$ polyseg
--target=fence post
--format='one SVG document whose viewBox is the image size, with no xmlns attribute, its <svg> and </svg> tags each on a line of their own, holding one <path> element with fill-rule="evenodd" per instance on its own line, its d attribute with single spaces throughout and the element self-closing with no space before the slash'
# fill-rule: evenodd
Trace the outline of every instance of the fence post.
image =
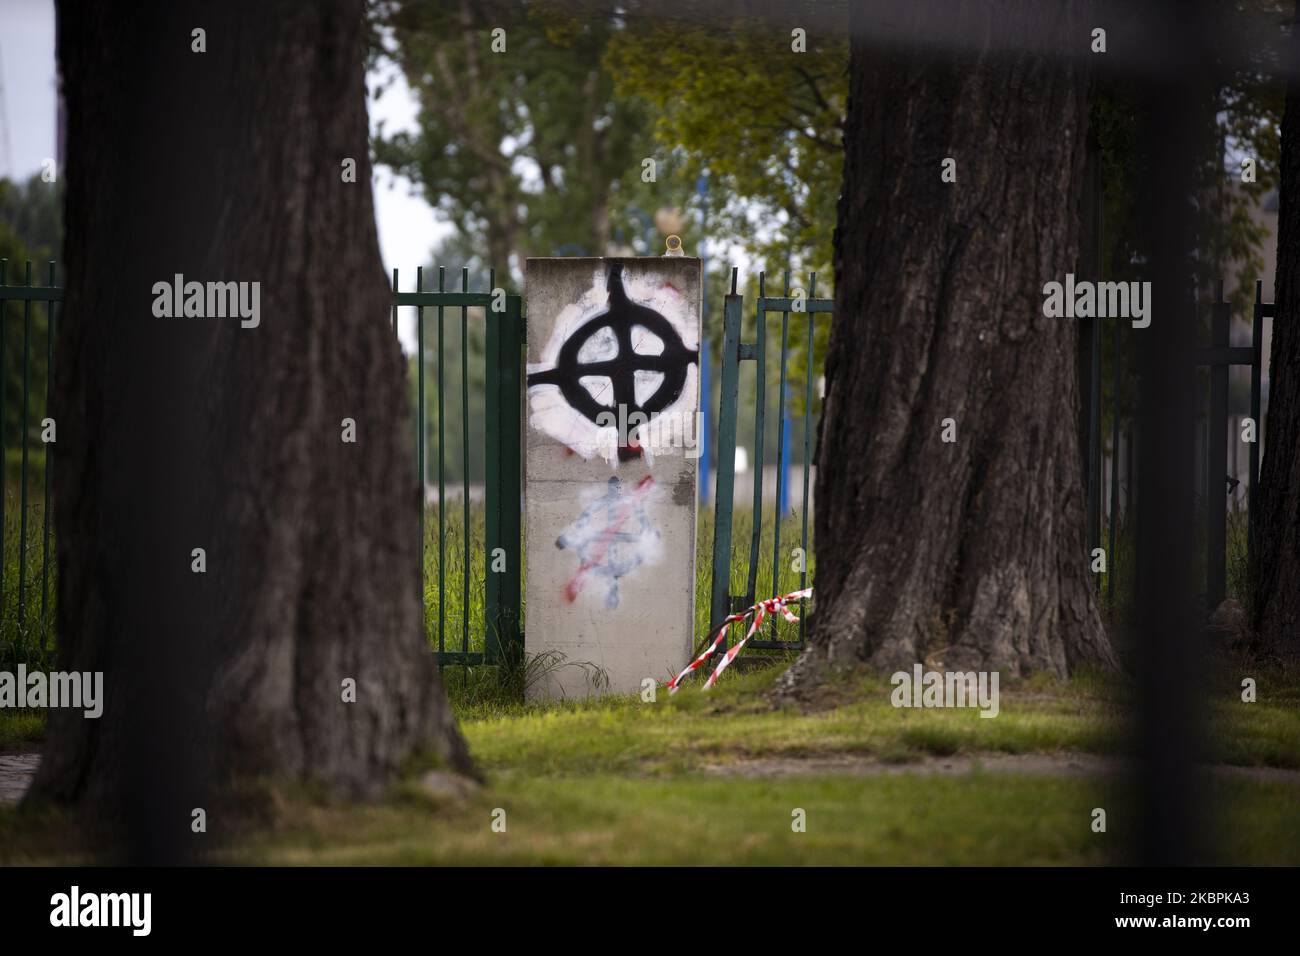
<svg viewBox="0 0 1300 956">
<path fill-rule="evenodd" d="M 520 296 L 507 296 L 505 313 L 487 311 L 486 462 L 485 575 L 486 583 L 485 634 L 485 662 L 495 662 L 522 649 L 520 618 L 522 560 L 521 537 L 522 456 L 521 449 L 523 322 Z M 492 570 L 498 556 L 504 559 L 504 570 Z"/>
<path fill-rule="evenodd" d="M 766 344 L 765 273 L 759 272 L 759 301 L 756 307 L 756 340 L 754 351 L 757 366 L 755 384 L 755 423 L 754 442 L 753 523 L 750 548 L 750 560 L 744 604 L 749 607 L 755 601 L 762 528 L 762 499 L 765 452 L 766 366 Z M 784 296 L 789 296 L 789 271 L 787 269 Z"/>
<path fill-rule="evenodd" d="M 54 443 L 44 443 L 44 480 L 43 539 L 41 616 L 42 631 L 41 648 L 43 654 L 48 648 L 49 631 L 47 624 L 51 532 L 50 531 L 52 500 L 52 460 Z M 51 298 L 47 303 L 47 344 L 45 414 L 52 417 L 52 396 L 54 376 L 55 330 L 55 299 Z M 52 259 L 48 264 L 48 286 L 53 290 L 56 280 L 56 263 Z"/>
<path fill-rule="evenodd" d="M 5 546 L 7 542 L 5 508 L 7 485 L 7 453 L 4 430 L 5 418 L 4 400 L 7 394 L 5 370 L 7 366 L 5 347 L 5 317 L 7 300 L 0 294 L 0 615 L 3 615 L 4 573 L 6 561 Z M 7 263 L 6 259 L 0 258 L 0 287 L 4 286 Z"/>
<path fill-rule="evenodd" d="M 1100 461 L 1101 427 L 1100 416 L 1101 394 L 1101 362 L 1100 319 L 1088 319 L 1090 344 L 1088 429 L 1087 480 L 1087 529 L 1089 554 L 1100 546 Z M 1097 577 L 1096 588 L 1100 594 L 1101 581 Z"/>
<path fill-rule="evenodd" d="M 725 297 L 723 339 L 716 469 L 715 528 L 712 568 L 712 587 L 710 625 L 716 625 L 730 613 L 730 586 L 732 514 L 734 491 L 740 333 L 743 297 L 736 293 L 736 273 L 733 268 L 731 293 Z"/>
<path fill-rule="evenodd" d="M 809 500 L 811 459 L 813 390 L 813 374 L 815 350 L 815 329 L 814 314 L 811 310 L 806 314 L 807 328 L 807 362 L 805 380 L 805 401 L 803 443 L 804 452 L 803 463 L 803 487 L 801 516 L 802 524 L 801 546 L 802 556 L 799 589 L 807 589 L 808 557 Z M 805 600 L 801 599 L 798 615 L 800 619 L 798 640 L 802 644 L 806 637 L 806 625 Z"/>
<path fill-rule="evenodd" d="M 1208 429 L 1206 445 L 1207 563 L 1207 601 L 1209 610 L 1214 610 L 1224 600 L 1226 585 L 1226 508 L 1224 491 L 1227 474 L 1227 417 L 1229 361 L 1226 357 L 1210 366 L 1210 403 L 1207 425 Z M 1230 305 L 1224 299 L 1222 278 L 1216 284 L 1216 299 L 1211 305 L 1211 349 L 1228 349 L 1229 339 Z"/>
<path fill-rule="evenodd" d="M 469 346 L 468 323 L 468 306 L 461 305 L 461 337 L 460 341 L 461 363 L 462 471 L 463 572 L 462 577 L 462 653 L 468 653 L 470 634 L 470 560 L 472 532 L 470 498 L 470 463 L 469 452 L 470 440 L 469 421 L 468 356 Z M 468 269 L 462 267 L 462 293 L 468 293 Z"/>
<path fill-rule="evenodd" d="M 29 436 L 28 432 L 30 400 L 30 342 L 32 335 L 31 309 L 32 301 L 30 296 L 24 300 L 22 382 L 21 453 L 19 559 L 18 621 L 19 633 L 25 628 L 26 586 L 26 575 L 28 504 Z M 25 272 L 25 285 L 29 290 L 32 285 L 32 264 L 28 259 Z"/>
<path fill-rule="evenodd" d="M 1262 350 L 1264 307 L 1262 300 L 1262 281 L 1256 280 L 1255 297 L 1252 313 L 1252 325 L 1251 400 L 1250 413 L 1255 426 L 1255 441 L 1250 443 L 1247 509 L 1248 544 L 1247 553 L 1250 580 L 1254 581 L 1256 556 L 1255 532 L 1256 518 L 1256 492 L 1259 479 L 1260 445 L 1263 435 L 1262 406 Z"/>
<path fill-rule="evenodd" d="M 1111 614 L 1115 614 L 1114 604 L 1115 582 L 1117 570 L 1117 522 L 1119 514 L 1119 445 L 1122 378 L 1121 373 L 1121 321 L 1115 319 L 1113 327 L 1112 409 L 1110 480 L 1110 502 L 1106 584 Z"/>
</svg>

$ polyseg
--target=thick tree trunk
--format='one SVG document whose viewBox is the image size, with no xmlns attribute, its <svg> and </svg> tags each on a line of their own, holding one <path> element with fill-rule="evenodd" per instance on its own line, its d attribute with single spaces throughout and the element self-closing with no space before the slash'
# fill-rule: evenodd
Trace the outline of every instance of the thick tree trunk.
<svg viewBox="0 0 1300 956">
<path fill-rule="evenodd" d="M 410 757 L 427 752 L 469 766 L 421 631 L 417 502 L 403 359 L 389 323 L 390 302 L 373 219 L 363 78 L 364 2 L 220 4 L 169 2 L 59 4 L 58 55 L 67 105 L 67 293 L 58 331 L 56 402 L 59 444 L 55 468 L 61 669 L 104 672 L 107 704 L 97 722 L 72 711 L 52 711 L 44 759 L 32 794 L 128 817 L 156 856 L 165 834 L 189 833 L 191 810 L 213 788 L 250 776 L 310 781 L 345 795 L 375 795 Z M 260 325 L 244 329 L 239 318 L 156 318 L 154 283 L 188 281 L 260 282 Z M 345 417 L 356 420 L 356 444 L 341 441 Z M 341 181 L 345 158 L 356 161 L 356 182 Z M 205 30 L 206 52 L 192 52 L 195 29 Z M 356 681 L 356 701 L 343 702 L 343 681 Z M 193 571 L 197 547 L 205 550 L 206 573 Z"/>
<path fill-rule="evenodd" d="M 1258 552 L 1255 598 L 1256 628 L 1264 649 L 1293 658 L 1300 655 L 1300 79 L 1293 71 L 1289 77 L 1282 128 L 1281 179 L 1277 268 L 1275 285 L 1276 317 L 1273 323 L 1264 454 L 1255 502 L 1254 529 Z M 1292 71 L 1300 66 L 1300 30 L 1292 28 Z"/>
<path fill-rule="evenodd" d="M 926 4 L 900 5 L 902 47 L 870 45 L 857 22 L 852 47 L 844 181 L 836 240 L 836 317 L 829 346 L 816 487 L 816 610 L 810 631 L 810 650 L 791 672 L 792 686 L 815 683 L 824 665 L 859 662 L 891 670 L 926 660 L 952 667 L 1066 674 L 1085 662 L 1111 667 L 1116 660 L 1099 621 L 1084 534 L 1084 500 L 1076 427 L 1079 403 L 1073 320 L 1044 318 L 1042 285 L 1077 269 L 1087 109 L 1085 64 L 1078 59 L 1023 51 L 1020 43 L 1086 51 L 1089 25 L 1076 4 L 1041 5 L 1031 17 L 1022 3 L 988 1 L 973 7 L 965 37 L 989 44 L 982 52 L 936 50 L 923 39 Z M 956 183 L 941 181 L 943 158 L 955 158 Z M 1009 23 L 1024 31 L 1026 38 L 998 36 Z M 955 427 L 955 442 L 942 441 L 946 419 Z"/>
</svg>

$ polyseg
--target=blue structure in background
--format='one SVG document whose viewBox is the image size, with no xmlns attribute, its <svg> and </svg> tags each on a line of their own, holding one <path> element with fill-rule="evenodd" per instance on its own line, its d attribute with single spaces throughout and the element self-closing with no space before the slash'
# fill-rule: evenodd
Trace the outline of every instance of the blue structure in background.
<svg viewBox="0 0 1300 956">
<path fill-rule="evenodd" d="M 781 472 L 779 484 L 780 490 L 780 498 L 778 504 L 778 520 L 785 517 L 790 511 L 790 483 L 787 479 L 790 459 L 790 441 L 791 419 L 788 412 L 780 422 L 781 433 L 778 444 L 779 449 L 778 468 Z M 784 406 L 788 411 L 790 407 L 788 385 L 786 389 L 786 401 Z"/>
<path fill-rule="evenodd" d="M 707 248 L 704 231 L 702 227 L 699 251 L 702 280 L 704 284 L 701 319 L 701 340 L 699 344 L 700 368 L 701 422 L 699 441 L 700 454 L 699 463 L 699 493 L 703 502 L 711 502 L 715 497 L 709 483 L 713 450 L 711 442 L 711 397 L 710 352 L 706 330 L 709 311 L 707 287 L 708 265 Z M 697 193 L 703 201 L 707 194 L 707 178 L 702 174 L 697 181 Z"/>
</svg>

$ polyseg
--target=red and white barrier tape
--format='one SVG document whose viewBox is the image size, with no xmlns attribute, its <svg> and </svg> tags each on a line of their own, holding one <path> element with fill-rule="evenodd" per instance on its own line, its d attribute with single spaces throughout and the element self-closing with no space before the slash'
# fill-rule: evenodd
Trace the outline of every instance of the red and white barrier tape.
<svg viewBox="0 0 1300 956">
<path fill-rule="evenodd" d="M 761 601 L 744 611 L 730 615 L 717 627 L 717 638 L 708 643 L 704 651 L 667 685 L 670 695 L 678 690 L 683 679 L 702 665 L 720 646 L 732 624 L 743 620 L 752 613 L 754 618 L 748 631 L 742 640 L 726 651 L 715 670 L 702 687 L 706 690 L 711 688 L 747 642 L 757 631 L 767 614 L 780 612 L 787 621 L 796 623 L 799 619 L 789 608 L 787 604 L 811 597 L 813 588 L 808 588 Z"/>
</svg>

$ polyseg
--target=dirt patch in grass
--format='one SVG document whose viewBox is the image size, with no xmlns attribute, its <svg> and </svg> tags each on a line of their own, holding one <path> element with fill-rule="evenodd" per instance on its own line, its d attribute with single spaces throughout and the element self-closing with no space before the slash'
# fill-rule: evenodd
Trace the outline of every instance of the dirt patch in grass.
<svg viewBox="0 0 1300 956">
<path fill-rule="evenodd" d="M 18 803 L 30 785 L 39 764 L 40 758 L 38 752 L 29 752 L 0 753 L 0 806 Z"/>
<path fill-rule="evenodd" d="M 701 766 L 702 772 L 712 776 L 760 779 L 834 775 L 858 777 L 909 774 L 928 776 L 962 776 L 977 772 L 1007 773 L 1061 777 L 1109 777 L 1134 768 L 1134 763 L 1120 758 L 1081 753 L 1031 754 L 985 753 L 920 758 L 903 762 L 882 760 L 872 756 L 859 754 L 838 754 L 744 758 Z M 1252 766 L 1221 765 L 1205 766 L 1209 772 L 1219 775 L 1300 785 L 1300 770 Z"/>
</svg>

